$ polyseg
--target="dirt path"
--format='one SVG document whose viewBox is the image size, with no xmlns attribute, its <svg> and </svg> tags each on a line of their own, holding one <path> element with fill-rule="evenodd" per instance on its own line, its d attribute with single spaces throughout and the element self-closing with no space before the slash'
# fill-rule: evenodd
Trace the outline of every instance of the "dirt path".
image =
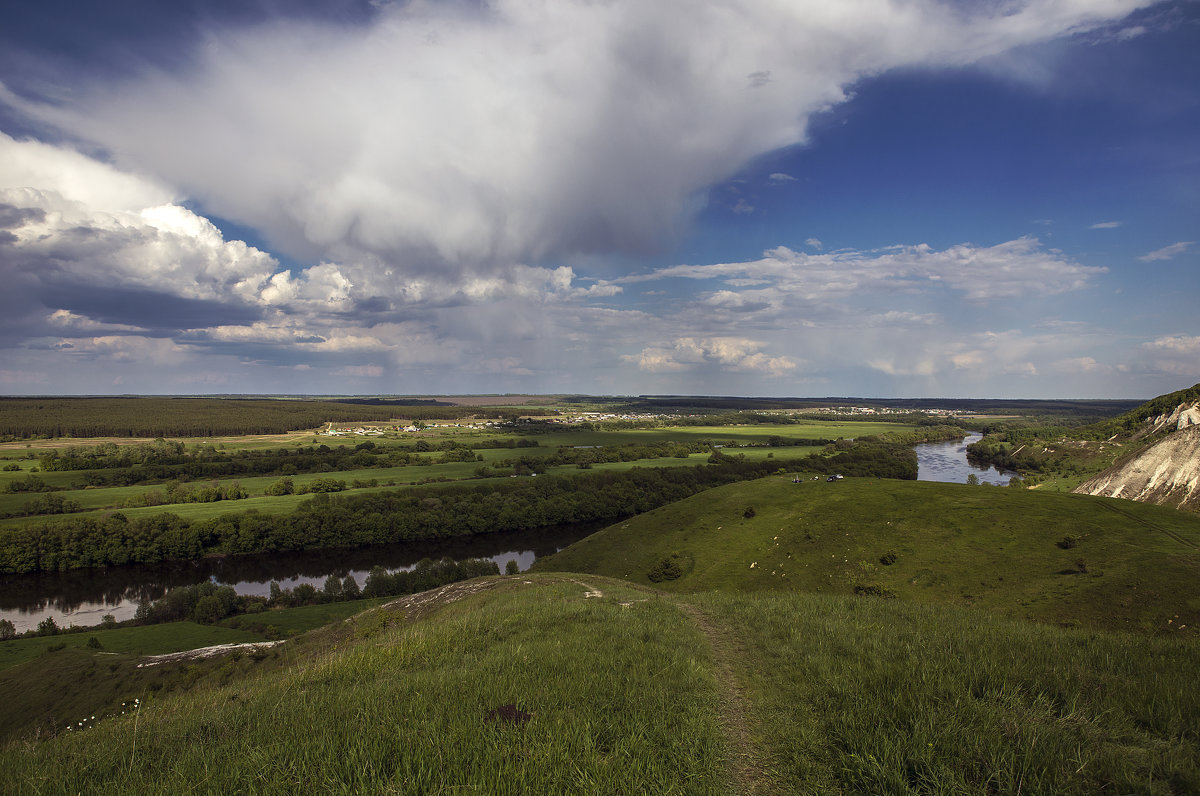
<svg viewBox="0 0 1200 796">
<path fill-rule="evenodd" d="M 721 723 L 729 740 L 731 766 L 729 775 L 731 791 L 742 796 L 764 795 L 778 793 L 767 774 L 765 763 L 751 737 L 749 711 L 743 688 L 731 664 L 736 656 L 736 643 L 729 631 L 715 623 L 706 615 L 694 606 L 684 602 L 677 602 L 678 607 L 694 621 L 705 637 L 712 652 L 716 674 L 721 690 Z"/>
<path fill-rule="evenodd" d="M 586 590 L 584 597 L 587 598 L 603 598 L 604 594 L 602 591 L 595 587 L 574 578 L 566 578 L 570 581 L 577 584 Z"/>
<path fill-rule="evenodd" d="M 1158 531 L 1174 541 L 1194 549 L 1200 549 L 1200 546 L 1177 533 L 1129 513 L 1107 502 L 1100 502 L 1103 507 L 1125 518 L 1140 524 L 1148 529 Z"/>
</svg>

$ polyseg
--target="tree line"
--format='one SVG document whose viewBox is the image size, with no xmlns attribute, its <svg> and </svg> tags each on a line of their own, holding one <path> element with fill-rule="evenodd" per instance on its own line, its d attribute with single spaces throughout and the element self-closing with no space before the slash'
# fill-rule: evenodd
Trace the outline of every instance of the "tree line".
<svg viewBox="0 0 1200 796">
<path fill-rule="evenodd" d="M 0 438 L 17 439 L 70 437 L 199 437 L 281 433 L 321 426 L 328 422 L 380 422 L 399 416 L 412 420 L 454 419 L 492 412 L 478 407 L 376 405 L 332 401 L 248 399 L 138 397 L 112 398 L 0 398 Z"/>
<path fill-rule="evenodd" d="M 190 521 L 168 512 L 130 519 L 118 512 L 105 516 L 67 516 L 0 530 L 0 575 L 194 559 L 207 556 L 350 547 L 525 529 L 587 521 L 613 521 L 682 499 L 710 487 L 790 469 L 868 476 L 916 479 L 916 457 L 910 448 L 882 443 L 850 443 L 828 457 L 750 462 L 717 451 L 708 467 L 649 468 L 515 479 L 508 483 L 466 483 L 434 490 L 421 488 L 359 494 L 318 494 L 290 514 L 228 513 L 212 519 Z"/>
</svg>

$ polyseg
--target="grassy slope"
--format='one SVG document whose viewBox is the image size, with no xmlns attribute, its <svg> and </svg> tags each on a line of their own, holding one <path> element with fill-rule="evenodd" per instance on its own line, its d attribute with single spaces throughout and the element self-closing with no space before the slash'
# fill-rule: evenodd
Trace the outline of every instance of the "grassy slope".
<svg viewBox="0 0 1200 796">
<path fill-rule="evenodd" d="M 124 715 L 41 744 L 8 746 L 0 766 L 0 790 L 7 792 L 182 792 L 199 784 L 203 791 L 454 793 L 722 793 L 722 740 L 716 717 L 717 686 L 698 628 L 679 621 L 677 608 L 659 599 L 620 605 L 646 596 L 626 586 L 612 585 L 609 599 L 589 599 L 577 583 L 550 577 L 533 589 L 521 579 L 496 580 L 500 586 L 488 594 L 444 607 L 430 620 L 409 623 L 397 612 L 378 612 L 328 631 L 286 670 L 146 703 L 136 720 Z M 488 712 L 513 703 L 534 716 L 524 726 L 488 721 Z"/>
<path fill-rule="evenodd" d="M 772 477 L 721 487 L 634 518 L 590 536 L 550 558 L 540 559 L 534 569 L 592 572 L 650 585 L 647 573 L 661 558 L 679 552 L 686 574 L 659 586 L 672 591 L 724 590 L 729 591 L 787 590 L 848 594 L 857 586 L 876 586 L 906 601 L 976 606 L 1013 617 L 1094 628 L 1176 633 L 1194 634 L 1200 627 L 1200 516 L 1126 501 L 995 487 L 863 479 L 793 483 L 788 478 Z M 1062 549 L 1056 544 L 1070 534 L 1081 538 L 1074 549 Z M 879 560 L 890 552 L 897 556 L 889 567 Z M 748 506 L 756 510 L 752 519 L 743 516 Z"/>
<path fill-rule="evenodd" d="M 0 751 L 0 790 L 13 793 L 230 791 L 408 793 L 1045 793 L 1195 793 L 1200 787 L 1195 719 L 1200 712 L 1195 641 L 1054 628 L 1007 620 L 979 611 L 840 596 L 789 593 L 668 595 L 593 575 L 550 575 L 470 581 L 482 591 L 452 604 L 374 611 L 290 643 L 262 665 L 202 680 L 186 693 L 145 700 L 137 716 L 117 716 L 43 742 L 12 744 Z M 523 727 L 488 721 L 488 711 L 513 702 L 533 716 Z"/>
</svg>

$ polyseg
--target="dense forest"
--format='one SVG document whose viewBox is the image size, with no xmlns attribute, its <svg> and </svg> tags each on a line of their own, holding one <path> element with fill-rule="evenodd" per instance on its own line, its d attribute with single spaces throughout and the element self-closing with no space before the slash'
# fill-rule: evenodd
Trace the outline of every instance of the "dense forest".
<svg viewBox="0 0 1200 796">
<path fill-rule="evenodd" d="M 144 397 L 114 398 L 0 398 L 0 438 L 19 439 L 65 437 L 203 437 L 277 433 L 319 427 L 330 421 L 341 423 L 384 421 L 397 417 L 413 420 L 457 418 L 479 414 L 481 410 L 475 407 L 373 405 L 355 402 L 291 400 Z"/>
<path fill-rule="evenodd" d="M 129 518 L 117 512 L 104 517 L 64 517 L 0 530 L 0 575 L 201 558 L 205 556 L 361 546 L 402 541 L 470 535 L 588 521 L 617 519 L 646 511 L 720 484 L 758 477 L 787 468 L 852 475 L 915 479 L 916 453 L 902 445 L 843 442 L 832 456 L 791 461 L 770 459 L 752 463 L 714 450 L 709 466 L 643 469 L 515 479 L 508 483 L 464 484 L 433 490 L 417 488 L 355 495 L 319 494 L 291 514 L 230 513 L 214 519 L 190 522 L 170 513 Z"/>
</svg>

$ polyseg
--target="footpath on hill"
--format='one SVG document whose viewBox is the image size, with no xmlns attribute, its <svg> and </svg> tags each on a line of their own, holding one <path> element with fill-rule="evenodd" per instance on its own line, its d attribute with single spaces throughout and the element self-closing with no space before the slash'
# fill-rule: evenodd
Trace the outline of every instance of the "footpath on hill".
<svg viewBox="0 0 1200 796">
<path fill-rule="evenodd" d="M 735 667 L 735 659 L 739 654 L 736 640 L 727 628 L 719 625 L 693 605 L 681 601 L 676 604 L 698 627 L 707 641 L 714 661 L 715 674 L 721 690 L 721 725 L 726 735 L 730 755 L 729 766 L 730 785 L 735 793 L 746 795 L 778 793 L 778 783 L 774 782 L 761 752 L 761 743 L 755 743 L 745 690 Z"/>
<path fill-rule="evenodd" d="M 730 791 L 741 796 L 779 793 L 783 783 L 772 776 L 762 751 L 761 733 L 756 732 L 739 670 L 744 668 L 741 664 L 739 646 L 735 635 L 726 627 L 718 623 L 694 605 L 677 598 L 674 602 L 675 607 L 691 620 L 704 637 L 713 663 L 713 674 L 720 690 L 720 710 L 719 723 L 726 737 L 728 780 Z M 596 585 L 574 577 L 566 578 L 585 589 L 584 598 L 605 598 L 605 593 Z M 627 608 L 633 602 L 619 602 Z"/>
</svg>

